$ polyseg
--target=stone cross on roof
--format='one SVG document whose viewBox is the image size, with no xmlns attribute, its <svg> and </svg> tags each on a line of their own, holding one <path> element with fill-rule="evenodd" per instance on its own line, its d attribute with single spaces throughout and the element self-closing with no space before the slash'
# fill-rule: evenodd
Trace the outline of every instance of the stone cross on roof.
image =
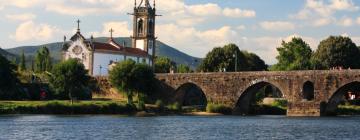
<svg viewBox="0 0 360 140">
<path fill-rule="evenodd" d="M 108 31 L 110 32 L 110 37 L 113 38 L 113 34 L 114 30 L 112 28 Z"/>
<path fill-rule="evenodd" d="M 78 18 L 77 23 L 77 27 L 78 25 L 77 31 L 80 32 L 80 22 L 81 22 Z"/>
</svg>

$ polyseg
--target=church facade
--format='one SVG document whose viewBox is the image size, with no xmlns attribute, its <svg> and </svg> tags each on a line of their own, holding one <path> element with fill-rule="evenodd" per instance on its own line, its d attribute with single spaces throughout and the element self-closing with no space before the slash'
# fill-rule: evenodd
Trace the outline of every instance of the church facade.
<svg viewBox="0 0 360 140">
<path fill-rule="evenodd" d="M 80 31 L 80 20 L 77 21 L 78 25 L 77 32 L 71 37 L 68 42 L 64 36 L 64 41 L 62 53 L 64 61 L 71 58 L 78 59 L 82 63 L 92 76 L 107 76 L 109 72 L 111 66 L 115 63 L 130 59 L 138 63 L 145 63 L 153 67 L 154 67 L 155 45 L 156 41 L 155 32 L 155 19 L 156 15 L 155 2 L 154 0 L 153 8 L 148 0 L 142 0 L 138 5 L 135 0 L 135 4 L 133 16 L 133 35 L 131 36 L 132 42 L 131 47 L 126 47 L 125 45 L 115 41 L 112 34 L 113 34 L 114 30 L 110 29 L 110 37 L 107 42 L 96 42 L 91 35 L 90 39 L 88 39 L 83 36 Z"/>
</svg>

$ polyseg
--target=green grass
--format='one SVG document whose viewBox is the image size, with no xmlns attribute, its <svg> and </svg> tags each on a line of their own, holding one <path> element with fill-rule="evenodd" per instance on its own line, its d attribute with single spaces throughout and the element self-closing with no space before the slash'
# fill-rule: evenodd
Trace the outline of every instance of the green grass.
<svg viewBox="0 0 360 140">
<path fill-rule="evenodd" d="M 360 115 L 360 106 L 352 105 L 339 105 L 336 111 L 336 114 L 339 115 Z"/>
<path fill-rule="evenodd" d="M 69 101 L 0 101 L 0 114 L 128 114 L 132 113 L 136 111 L 136 107 L 121 102 L 105 101 L 80 101 L 73 104 Z"/>
</svg>

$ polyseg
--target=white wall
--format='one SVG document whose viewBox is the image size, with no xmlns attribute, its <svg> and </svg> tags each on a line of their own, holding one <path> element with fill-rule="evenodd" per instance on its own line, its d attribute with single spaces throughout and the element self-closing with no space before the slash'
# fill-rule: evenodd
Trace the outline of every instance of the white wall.
<svg viewBox="0 0 360 140">
<path fill-rule="evenodd" d="M 136 40 L 136 48 L 143 50 L 145 50 L 145 47 L 144 49 L 145 44 L 144 40 Z"/>
<path fill-rule="evenodd" d="M 104 76 L 108 75 L 110 61 L 116 62 L 125 60 L 124 59 L 124 56 L 119 54 L 112 54 L 98 53 L 94 53 L 93 77 L 94 76 L 100 76 L 100 73 L 102 76 L 106 75 Z M 101 74 L 100 71 L 100 66 L 102 67 L 101 70 Z"/>
<path fill-rule="evenodd" d="M 88 50 L 86 46 L 81 40 L 77 40 L 77 41 L 71 43 L 69 48 L 68 49 L 65 54 L 65 60 L 72 58 L 75 58 L 81 60 L 81 61 L 84 65 L 86 69 L 89 69 L 90 67 L 90 54 L 91 54 L 89 50 Z M 77 56 L 74 52 L 73 54 L 73 50 L 75 46 L 80 46 L 82 49 L 82 53 L 78 55 Z"/>
<path fill-rule="evenodd" d="M 101 70 L 101 76 L 107 76 L 109 73 L 109 67 L 110 61 L 116 62 L 120 62 L 125 60 L 124 57 L 124 55 L 118 54 L 108 54 L 95 52 L 94 55 L 93 75 L 94 76 L 100 76 L 100 66 L 102 67 Z M 142 57 L 126 56 L 126 59 L 129 60 L 129 59 L 133 60 L 138 63 L 142 63 L 143 62 L 143 58 Z M 146 64 L 152 65 L 152 62 L 147 58 L 145 58 L 146 62 Z"/>
</svg>

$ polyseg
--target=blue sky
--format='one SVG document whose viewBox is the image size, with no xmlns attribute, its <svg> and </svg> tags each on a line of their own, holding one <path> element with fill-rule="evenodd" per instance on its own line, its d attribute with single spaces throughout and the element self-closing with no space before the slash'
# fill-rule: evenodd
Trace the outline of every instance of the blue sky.
<svg viewBox="0 0 360 140">
<path fill-rule="evenodd" d="M 360 1 L 352 0 L 157 0 L 158 14 L 164 15 L 157 18 L 157 35 L 159 40 L 193 56 L 204 57 L 208 51 L 217 46 L 222 46 L 228 43 L 236 43 L 241 49 L 256 53 L 269 64 L 276 63 L 277 48 L 283 40 L 287 41 L 295 36 L 302 37 L 315 50 L 319 42 L 331 35 L 341 35 L 351 37 L 360 47 Z M 115 36 L 131 36 L 131 17 L 126 14 L 132 11 L 134 0 L 10 0 L 0 0 L 0 47 L 7 48 L 28 45 L 37 45 L 61 41 L 64 35 L 70 37 L 75 31 L 77 18 L 81 20 L 81 31 L 88 38 L 91 34 L 95 37 L 109 37 L 108 29 L 115 28 Z"/>
</svg>

